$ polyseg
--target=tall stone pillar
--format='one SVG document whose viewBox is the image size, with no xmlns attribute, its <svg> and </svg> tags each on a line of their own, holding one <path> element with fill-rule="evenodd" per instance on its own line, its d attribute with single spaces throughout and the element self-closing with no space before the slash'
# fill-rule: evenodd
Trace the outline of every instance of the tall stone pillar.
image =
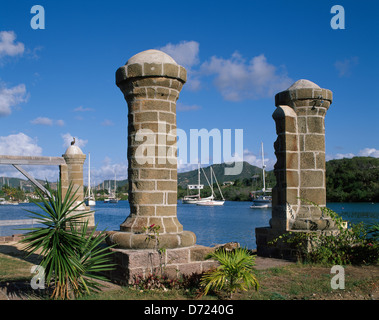
<svg viewBox="0 0 379 320">
<path fill-rule="evenodd" d="M 63 198 L 67 193 L 68 187 L 71 182 L 72 188 L 72 194 L 76 191 L 75 198 L 77 198 L 75 203 L 78 204 L 83 203 L 74 211 L 88 211 L 91 209 L 89 207 L 85 206 L 84 201 L 83 173 L 83 167 L 86 157 L 86 156 L 78 146 L 71 145 L 62 156 L 67 164 L 65 165 L 60 165 L 60 174 L 62 186 L 62 194 Z M 88 221 L 88 227 L 95 227 L 94 218 L 94 213 L 90 213 L 85 217 Z"/>
<path fill-rule="evenodd" d="M 167 248 L 176 248 L 194 245 L 196 241 L 195 233 L 188 231 L 183 231 L 183 227 L 177 219 L 177 181 L 176 128 L 176 102 L 183 85 L 186 80 L 186 71 L 184 67 L 180 66 L 169 56 L 161 51 L 155 50 L 148 50 L 135 55 L 129 59 L 126 64 L 118 69 L 116 73 L 116 83 L 122 92 L 128 105 L 128 170 L 130 214 L 120 226 L 120 232 L 111 233 L 109 241 L 117 244 L 121 248 L 137 249 L 154 247 L 154 243 L 146 241 L 145 228 L 151 225 L 159 226 L 159 238 L 160 246 Z"/>
<path fill-rule="evenodd" d="M 257 228 L 256 233 L 258 254 L 265 255 L 274 253 L 279 254 L 280 248 L 270 248 L 266 243 L 288 231 L 318 231 L 335 230 L 335 225 L 329 217 L 323 215 L 320 208 L 310 205 L 309 200 L 324 208 L 326 204 L 325 154 L 325 126 L 324 121 L 326 113 L 332 101 L 332 91 L 321 88 L 313 82 L 301 79 L 297 81 L 285 91 L 278 93 L 275 97 L 275 104 L 277 108 L 273 114 L 276 125 L 277 139 L 274 144 L 277 161 L 274 167 L 274 171 L 276 178 L 276 185 L 273 190 L 272 217 L 269 228 Z"/>
</svg>

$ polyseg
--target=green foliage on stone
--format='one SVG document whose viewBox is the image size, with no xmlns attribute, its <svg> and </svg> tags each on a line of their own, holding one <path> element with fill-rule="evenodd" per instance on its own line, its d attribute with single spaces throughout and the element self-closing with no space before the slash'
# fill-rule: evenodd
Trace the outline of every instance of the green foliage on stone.
<svg viewBox="0 0 379 320">
<path fill-rule="evenodd" d="M 356 224 L 348 224 L 342 220 L 342 217 L 332 210 L 325 207 L 320 207 L 316 204 L 310 201 L 302 200 L 321 209 L 323 216 L 331 218 L 335 223 L 337 230 L 333 231 L 305 231 L 289 232 L 284 234 L 273 240 L 270 244 L 275 245 L 281 241 L 291 245 L 291 247 L 297 250 L 299 259 L 307 263 L 318 263 L 330 265 L 349 265 L 376 264 L 379 260 L 379 250 L 378 233 L 379 227 L 377 223 L 370 226 L 366 226 L 362 223 Z"/>
</svg>

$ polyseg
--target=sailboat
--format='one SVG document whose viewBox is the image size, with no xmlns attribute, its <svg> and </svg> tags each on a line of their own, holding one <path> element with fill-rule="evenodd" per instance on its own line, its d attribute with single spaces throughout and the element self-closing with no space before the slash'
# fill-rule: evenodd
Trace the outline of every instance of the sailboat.
<svg viewBox="0 0 379 320">
<path fill-rule="evenodd" d="M 201 181 L 201 177 L 200 166 L 200 162 L 198 165 L 198 184 L 191 185 L 187 185 L 187 192 L 189 193 L 189 190 L 198 190 L 198 192 L 197 194 L 187 194 L 187 195 L 183 197 L 182 202 L 184 204 L 195 204 L 200 201 L 202 201 L 207 199 L 209 198 L 202 199 L 201 196 L 201 191 L 204 187 L 205 186 L 200 183 Z"/>
<path fill-rule="evenodd" d="M 265 178 L 265 170 L 266 166 L 264 163 L 264 155 L 263 142 L 261 142 L 262 154 L 262 170 L 263 186 L 262 190 L 256 191 L 252 193 L 255 194 L 260 194 L 253 200 L 253 204 L 249 207 L 253 209 L 258 209 L 271 208 L 272 206 L 272 197 L 268 195 L 266 195 L 266 192 L 272 192 L 271 188 L 266 189 Z"/>
<path fill-rule="evenodd" d="M 118 200 L 116 196 L 116 173 L 115 175 L 114 186 L 114 190 L 112 194 L 109 197 L 109 203 L 118 203 Z"/>
<path fill-rule="evenodd" d="M 196 205 L 205 206 L 220 206 L 224 205 L 225 200 L 222 193 L 221 189 L 219 185 L 215 174 L 214 173 L 212 166 L 210 168 L 211 179 L 210 188 L 211 186 L 212 195 L 208 198 L 197 202 Z M 215 196 L 213 186 L 213 178 L 214 176 L 218 188 L 222 198 L 222 200 L 214 200 Z"/>
<path fill-rule="evenodd" d="M 89 152 L 88 175 L 88 186 L 85 197 L 84 199 L 87 206 L 94 206 L 96 205 L 96 201 L 93 193 L 91 187 L 91 181 L 90 164 L 90 154 Z"/>
</svg>

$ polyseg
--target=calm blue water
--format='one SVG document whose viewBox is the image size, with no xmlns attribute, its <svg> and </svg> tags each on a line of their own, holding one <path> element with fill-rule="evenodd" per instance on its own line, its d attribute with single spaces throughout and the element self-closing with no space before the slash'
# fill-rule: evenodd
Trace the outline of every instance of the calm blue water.
<svg viewBox="0 0 379 320">
<path fill-rule="evenodd" d="M 184 230 L 193 231 L 197 237 L 197 244 L 210 246 L 209 245 L 235 241 L 251 249 L 256 248 L 255 239 L 255 227 L 261 227 L 268 226 L 271 215 L 271 209 L 249 209 L 250 202 L 234 202 L 226 201 L 224 206 L 216 207 L 208 207 L 192 205 L 184 205 L 178 202 L 178 219 L 182 223 Z M 121 201 L 116 204 L 105 204 L 101 202 L 97 202 L 95 209 L 95 220 L 98 225 L 97 230 L 118 230 L 120 225 L 129 214 L 130 210 L 128 201 Z M 374 204 L 368 203 L 328 203 L 327 206 L 341 215 L 344 219 L 354 223 L 362 222 L 370 223 L 379 221 L 379 203 Z M 30 214 L 26 210 L 38 211 L 40 209 L 32 204 L 21 204 L 17 206 L 0 206 L 0 220 L 5 220 L 28 219 Z M 29 226 L 14 226 L 0 227 L 0 236 L 9 235 L 26 232 L 15 229 Z"/>
</svg>

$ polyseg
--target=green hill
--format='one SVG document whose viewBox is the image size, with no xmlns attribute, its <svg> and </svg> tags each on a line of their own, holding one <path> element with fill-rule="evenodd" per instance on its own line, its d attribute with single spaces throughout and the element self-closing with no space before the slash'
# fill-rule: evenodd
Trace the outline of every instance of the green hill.
<svg viewBox="0 0 379 320">
<path fill-rule="evenodd" d="M 223 193 L 226 200 L 235 201 L 246 201 L 250 200 L 249 195 L 251 191 L 262 189 L 263 185 L 262 178 L 262 169 L 245 162 L 243 162 L 242 172 L 237 175 L 225 175 L 225 168 L 230 167 L 225 164 L 218 164 L 212 165 L 212 167 Z M 178 198 L 182 198 L 187 192 L 186 188 L 188 184 L 198 184 L 198 169 L 178 174 Z M 201 171 L 201 184 L 204 184 L 205 186 L 201 193 L 202 197 L 206 197 L 211 195 L 211 191 L 206 179 L 205 179 L 203 171 Z M 266 172 L 266 187 L 273 187 L 275 182 L 273 171 Z M 203 168 L 208 179 L 210 182 L 210 166 Z M 228 181 L 233 182 L 233 185 L 223 185 L 223 183 Z M 217 197 L 218 193 L 218 189 L 214 182 L 214 189 Z"/>
<path fill-rule="evenodd" d="M 216 164 L 212 165 L 213 170 L 220 185 L 224 182 L 229 181 L 234 181 L 238 180 L 242 181 L 246 179 L 251 181 L 253 176 L 258 175 L 257 179 L 260 180 L 262 175 L 262 169 L 252 165 L 246 162 L 243 162 L 243 168 L 241 173 L 237 175 L 225 175 L 225 168 L 232 168 L 225 164 Z M 182 188 L 186 188 L 188 184 L 198 184 L 198 169 L 187 172 L 178 173 L 178 185 L 182 187 Z M 210 180 L 210 166 L 203 168 L 209 180 Z M 201 183 L 207 185 L 207 183 L 202 170 L 201 173 Z M 265 173 L 268 175 L 269 173 Z"/>
<path fill-rule="evenodd" d="M 379 202 L 379 159 L 371 157 L 354 157 L 350 159 L 345 159 L 331 160 L 326 163 L 326 179 L 327 201 L 332 202 Z"/>
</svg>

